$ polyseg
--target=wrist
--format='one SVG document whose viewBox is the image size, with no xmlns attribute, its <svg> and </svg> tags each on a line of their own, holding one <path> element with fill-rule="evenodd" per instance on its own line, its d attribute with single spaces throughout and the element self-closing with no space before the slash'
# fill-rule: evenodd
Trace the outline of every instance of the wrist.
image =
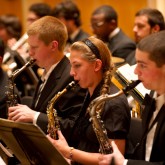
<svg viewBox="0 0 165 165">
<path fill-rule="evenodd" d="M 74 147 L 70 147 L 69 150 L 69 157 L 68 157 L 72 163 L 73 159 L 73 153 Z"/>
</svg>

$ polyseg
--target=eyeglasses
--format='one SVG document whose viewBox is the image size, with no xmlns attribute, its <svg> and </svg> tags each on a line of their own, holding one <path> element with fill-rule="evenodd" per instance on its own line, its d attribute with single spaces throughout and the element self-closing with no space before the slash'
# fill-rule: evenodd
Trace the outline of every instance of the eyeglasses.
<svg viewBox="0 0 165 165">
<path fill-rule="evenodd" d="M 91 26 L 93 28 L 97 28 L 101 26 L 106 22 L 102 21 L 100 22 L 92 23 Z"/>
</svg>

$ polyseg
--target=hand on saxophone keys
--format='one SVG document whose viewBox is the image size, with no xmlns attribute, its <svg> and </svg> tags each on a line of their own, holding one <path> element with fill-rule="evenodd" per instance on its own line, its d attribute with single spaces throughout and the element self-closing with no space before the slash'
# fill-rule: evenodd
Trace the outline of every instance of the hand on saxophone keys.
<svg viewBox="0 0 165 165">
<path fill-rule="evenodd" d="M 36 114 L 37 112 L 31 109 L 26 105 L 18 104 L 18 105 L 11 107 L 8 108 L 8 119 L 13 121 L 20 122 L 33 122 Z"/>
<path fill-rule="evenodd" d="M 57 130 L 58 140 L 56 140 L 50 136 L 50 134 L 47 135 L 47 137 L 49 140 L 53 145 L 63 156 L 67 161 L 69 164 L 70 162 L 70 147 L 67 142 L 65 138 L 60 130 Z"/>
<path fill-rule="evenodd" d="M 123 165 L 125 160 L 124 156 L 122 155 L 114 141 L 112 141 L 111 144 L 113 149 L 113 153 L 112 154 L 102 155 L 99 157 L 99 165 Z"/>
</svg>

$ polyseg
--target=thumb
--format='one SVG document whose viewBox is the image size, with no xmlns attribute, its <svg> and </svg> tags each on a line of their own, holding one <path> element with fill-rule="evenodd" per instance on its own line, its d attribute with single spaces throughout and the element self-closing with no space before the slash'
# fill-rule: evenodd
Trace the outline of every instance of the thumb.
<svg viewBox="0 0 165 165">
<path fill-rule="evenodd" d="M 113 152 L 117 152 L 118 150 L 118 148 L 115 142 L 116 141 L 112 141 L 111 143 L 113 150 Z"/>
</svg>

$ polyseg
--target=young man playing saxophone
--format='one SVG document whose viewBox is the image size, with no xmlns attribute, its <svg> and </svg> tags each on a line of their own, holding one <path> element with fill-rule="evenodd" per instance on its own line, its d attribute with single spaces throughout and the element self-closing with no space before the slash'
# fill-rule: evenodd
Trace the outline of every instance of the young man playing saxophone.
<svg viewBox="0 0 165 165">
<path fill-rule="evenodd" d="M 47 133 L 48 120 L 46 112 L 48 103 L 57 93 L 65 88 L 73 79 L 70 75 L 70 64 L 69 59 L 65 56 L 63 52 L 67 38 L 67 30 L 64 24 L 54 17 L 49 16 L 45 16 L 37 20 L 29 26 L 27 33 L 28 35 L 29 50 L 29 54 L 32 58 L 36 60 L 36 63 L 39 67 L 44 68 L 44 72 L 38 85 L 34 94 L 32 106 L 29 108 L 28 106 L 19 104 L 16 106 L 9 108 L 8 119 L 18 122 L 28 122 L 36 124 L 41 127 L 44 132 Z M 82 103 L 84 95 L 84 89 L 83 91 L 78 87 L 73 90 L 67 92 L 55 103 L 54 107 L 57 111 L 58 117 L 61 118 L 60 123 L 61 129 L 68 141 L 70 142 L 71 139 L 72 129 L 78 116 L 79 116 L 81 103 Z M 42 83 L 42 88 L 38 86 Z"/>
</svg>

